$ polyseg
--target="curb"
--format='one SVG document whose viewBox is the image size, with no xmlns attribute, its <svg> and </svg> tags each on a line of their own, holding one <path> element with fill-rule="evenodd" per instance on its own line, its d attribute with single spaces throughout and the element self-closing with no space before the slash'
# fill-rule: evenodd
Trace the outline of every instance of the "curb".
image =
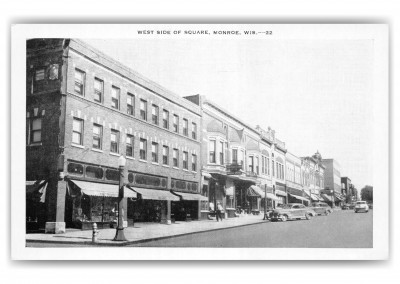
<svg viewBox="0 0 400 284">
<path fill-rule="evenodd" d="M 110 246 L 121 247 L 130 245 L 134 244 L 143 243 L 149 242 L 157 240 L 167 239 L 184 236 L 196 234 L 206 232 L 217 231 L 222 230 L 242 227 L 260 224 L 265 223 L 269 223 L 270 221 L 261 220 L 262 221 L 249 224 L 245 224 L 236 226 L 221 228 L 209 229 L 202 231 L 198 231 L 178 234 L 174 235 L 157 237 L 133 241 L 129 241 L 118 243 L 99 243 L 101 242 L 94 243 L 90 241 L 77 242 L 69 241 L 42 240 L 26 240 L 26 243 L 40 243 L 63 244 L 87 245 L 96 246 Z"/>
</svg>

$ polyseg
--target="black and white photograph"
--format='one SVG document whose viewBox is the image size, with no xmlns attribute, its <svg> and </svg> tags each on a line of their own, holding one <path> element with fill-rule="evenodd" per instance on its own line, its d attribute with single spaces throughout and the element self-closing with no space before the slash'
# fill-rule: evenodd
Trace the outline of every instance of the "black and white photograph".
<svg viewBox="0 0 400 284">
<path fill-rule="evenodd" d="M 389 201 L 388 154 L 388 77 L 388 26 L 384 24 L 189 24 L 61 25 L 16 25 L 12 31 L 12 154 L 19 159 L 12 159 L 12 253 L 16 259 L 71 259 L 234 260 L 375 260 L 388 258 Z"/>
</svg>

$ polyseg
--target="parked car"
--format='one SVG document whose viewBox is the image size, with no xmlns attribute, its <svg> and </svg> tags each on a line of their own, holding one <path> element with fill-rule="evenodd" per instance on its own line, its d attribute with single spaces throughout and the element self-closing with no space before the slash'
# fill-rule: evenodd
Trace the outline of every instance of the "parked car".
<svg viewBox="0 0 400 284">
<path fill-rule="evenodd" d="M 344 204 L 343 204 L 341 208 L 343 209 L 341 210 L 349 210 L 350 208 L 350 204 L 346 203 Z"/>
<path fill-rule="evenodd" d="M 314 210 L 315 211 L 317 215 L 328 215 L 332 213 L 333 211 L 331 207 L 326 203 L 322 202 L 315 202 L 311 204 L 310 208 Z"/>
<path fill-rule="evenodd" d="M 349 207 L 350 210 L 353 210 L 355 207 L 356 202 L 352 202 Z"/>
<path fill-rule="evenodd" d="M 369 209 L 373 209 L 373 203 L 369 203 L 369 205 L 368 203 Z"/>
<path fill-rule="evenodd" d="M 312 209 L 300 203 L 290 203 L 282 206 L 280 208 L 274 209 L 271 215 L 271 221 L 278 221 L 278 220 L 282 221 L 298 219 L 306 219 L 308 220 L 317 215 L 315 211 Z"/>
<path fill-rule="evenodd" d="M 357 201 L 355 206 L 354 209 L 355 213 L 361 212 L 362 211 L 367 212 L 369 211 L 369 207 L 366 201 Z"/>
</svg>

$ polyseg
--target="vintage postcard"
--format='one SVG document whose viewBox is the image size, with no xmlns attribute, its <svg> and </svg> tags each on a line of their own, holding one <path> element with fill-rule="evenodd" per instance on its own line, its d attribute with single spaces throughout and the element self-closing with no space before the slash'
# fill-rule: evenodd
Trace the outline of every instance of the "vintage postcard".
<svg viewBox="0 0 400 284">
<path fill-rule="evenodd" d="M 12 189 L 12 258 L 33 260 L 52 259 L 115 260 L 119 259 L 160 260 L 353 260 L 387 259 L 389 250 L 388 102 L 389 98 L 388 26 L 376 24 L 293 25 L 286 24 L 139 24 L 135 25 L 17 25 L 12 28 Z"/>
</svg>

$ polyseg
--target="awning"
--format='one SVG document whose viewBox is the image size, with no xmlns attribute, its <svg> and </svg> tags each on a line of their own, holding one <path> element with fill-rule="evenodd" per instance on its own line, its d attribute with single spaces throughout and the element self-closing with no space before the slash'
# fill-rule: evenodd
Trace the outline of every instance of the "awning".
<svg viewBox="0 0 400 284">
<path fill-rule="evenodd" d="M 45 201 L 46 193 L 48 182 L 48 181 L 43 180 L 39 180 L 37 181 L 26 181 L 26 195 L 31 197 L 33 201 L 44 203 Z"/>
<path fill-rule="evenodd" d="M 204 171 L 201 173 L 202 175 L 203 176 L 210 179 L 212 178 L 211 174 L 207 173 L 209 172 L 204 172 Z"/>
<path fill-rule="evenodd" d="M 285 191 L 279 190 L 276 189 L 275 191 L 275 195 L 283 196 L 287 196 L 287 193 Z"/>
<path fill-rule="evenodd" d="M 312 194 L 320 201 L 325 201 L 320 195 Z"/>
<path fill-rule="evenodd" d="M 233 196 L 234 194 L 234 186 L 233 186 L 226 188 L 226 195 Z"/>
<path fill-rule="evenodd" d="M 265 191 L 259 187 L 254 185 L 253 185 L 248 188 L 247 193 L 248 196 L 254 196 L 258 197 L 265 198 Z M 267 192 L 267 199 L 279 200 L 279 199 L 275 194 Z"/>
<path fill-rule="evenodd" d="M 321 194 L 321 195 L 324 200 L 325 201 L 332 202 L 332 197 L 330 196 L 325 195 L 327 194 Z"/>
<path fill-rule="evenodd" d="M 335 194 L 334 194 L 336 199 L 340 200 L 338 201 L 342 201 L 346 198 L 343 198 L 341 194 L 335 192 Z"/>
<path fill-rule="evenodd" d="M 84 181 L 72 180 L 70 181 L 73 183 L 81 189 L 82 193 L 83 193 L 90 196 L 111 197 L 118 197 L 119 193 L 118 185 L 113 184 L 97 183 Z M 137 194 L 133 191 L 125 186 L 124 189 L 124 197 L 133 198 L 137 198 Z"/>
<path fill-rule="evenodd" d="M 316 195 L 311 193 L 311 199 L 314 201 L 319 201 L 322 199 L 320 198 Z"/>
<path fill-rule="evenodd" d="M 160 190 L 144 188 L 130 187 L 132 189 L 139 194 L 142 199 L 153 200 L 162 200 L 179 201 L 180 199 L 169 191 L 164 190 Z"/>
<path fill-rule="evenodd" d="M 306 198 L 299 196 L 291 194 L 288 194 L 291 196 L 299 200 L 301 200 L 309 202 L 310 200 Z"/>
<path fill-rule="evenodd" d="M 182 192 L 178 192 L 172 191 L 173 194 L 177 196 L 174 196 L 178 198 L 178 202 L 180 200 L 179 197 L 183 200 L 195 201 L 202 200 L 208 201 L 208 197 L 203 196 L 199 194 L 195 194 Z"/>
</svg>

